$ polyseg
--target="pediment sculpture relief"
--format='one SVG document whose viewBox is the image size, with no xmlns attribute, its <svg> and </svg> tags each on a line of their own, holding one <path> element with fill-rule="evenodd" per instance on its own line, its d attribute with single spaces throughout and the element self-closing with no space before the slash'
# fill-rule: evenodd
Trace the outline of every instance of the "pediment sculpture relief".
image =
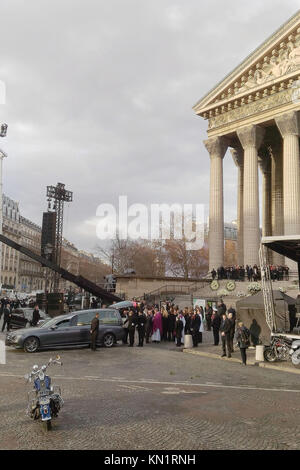
<svg viewBox="0 0 300 470">
<path fill-rule="evenodd" d="M 300 28 L 298 27 L 296 36 L 290 35 L 287 41 L 280 44 L 279 48 L 273 49 L 271 53 L 263 58 L 263 61 L 260 62 L 246 74 L 245 74 L 228 89 L 227 92 L 222 94 L 216 101 L 222 100 L 227 97 L 229 98 L 238 94 L 246 92 L 251 89 L 288 74 L 291 73 L 300 68 Z"/>
</svg>

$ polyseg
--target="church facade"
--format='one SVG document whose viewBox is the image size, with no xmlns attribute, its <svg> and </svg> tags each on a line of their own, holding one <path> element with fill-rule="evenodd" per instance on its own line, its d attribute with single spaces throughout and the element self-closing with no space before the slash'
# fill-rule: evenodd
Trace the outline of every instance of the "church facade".
<svg viewBox="0 0 300 470">
<path fill-rule="evenodd" d="M 237 206 L 238 250 L 238 264 L 252 266 L 259 263 L 260 227 L 259 180 L 258 171 L 262 171 L 262 236 L 289 235 L 300 235 L 300 171 L 299 148 L 300 124 L 300 10 L 295 15 L 250 55 L 222 81 L 193 107 L 195 113 L 208 121 L 207 139 L 204 143 L 210 158 L 210 193 L 209 224 L 210 270 L 224 265 L 224 218 L 223 185 L 223 161 L 226 151 L 230 150 L 238 171 Z M 278 265 L 287 264 L 282 256 L 274 254 L 273 263 Z"/>
</svg>

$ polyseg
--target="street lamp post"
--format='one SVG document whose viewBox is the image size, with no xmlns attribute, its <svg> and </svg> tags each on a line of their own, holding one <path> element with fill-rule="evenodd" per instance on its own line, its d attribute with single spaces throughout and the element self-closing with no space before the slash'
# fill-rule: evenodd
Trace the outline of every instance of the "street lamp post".
<svg viewBox="0 0 300 470">
<path fill-rule="evenodd" d="M 3 189 L 2 176 L 3 158 L 7 157 L 6 153 L 2 150 L 0 148 L 0 233 L 2 236 L 3 230 Z M 2 243 L 0 243 L 0 291 L 2 288 L 1 276 L 2 274 Z M 2 124 L 0 128 L 0 137 L 5 137 L 7 133 L 7 124 Z"/>
</svg>

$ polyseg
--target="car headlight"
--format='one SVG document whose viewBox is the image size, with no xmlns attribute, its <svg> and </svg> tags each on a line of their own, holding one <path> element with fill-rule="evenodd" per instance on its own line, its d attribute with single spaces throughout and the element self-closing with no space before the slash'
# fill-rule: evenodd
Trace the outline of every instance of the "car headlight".
<svg viewBox="0 0 300 470">
<path fill-rule="evenodd" d="M 22 335 L 15 335 L 10 339 L 13 339 L 15 341 L 19 341 L 22 337 Z"/>
</svg>

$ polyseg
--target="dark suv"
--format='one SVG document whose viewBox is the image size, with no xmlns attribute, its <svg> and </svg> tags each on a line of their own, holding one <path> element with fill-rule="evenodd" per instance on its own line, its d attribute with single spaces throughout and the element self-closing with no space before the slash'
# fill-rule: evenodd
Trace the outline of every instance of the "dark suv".
<svg viewBox="0 0 300 470">
<path fill-rule="evenodd" d="M 23 348 L 27 352 L 35 352 L 42 349 L 67 348 L 89 346 L 91 342 L 91 336 L 90 332 L 91 322 L 97 312 L 99 315 L 99 331 L 97 341 L 98 346 L 103 345 L 106 347 L 111 347 L 118 341 L 123 339 L 124 331 L 120 314 L 117 309 L 92 309 L 90 310 L 80 311 L 52 318 L 44 322 L 41 326 L 33 328 L 20 329 L 14 332 L 8 332 L 6 336 L 6 345 L 18 348 Z"/>
</svg>

